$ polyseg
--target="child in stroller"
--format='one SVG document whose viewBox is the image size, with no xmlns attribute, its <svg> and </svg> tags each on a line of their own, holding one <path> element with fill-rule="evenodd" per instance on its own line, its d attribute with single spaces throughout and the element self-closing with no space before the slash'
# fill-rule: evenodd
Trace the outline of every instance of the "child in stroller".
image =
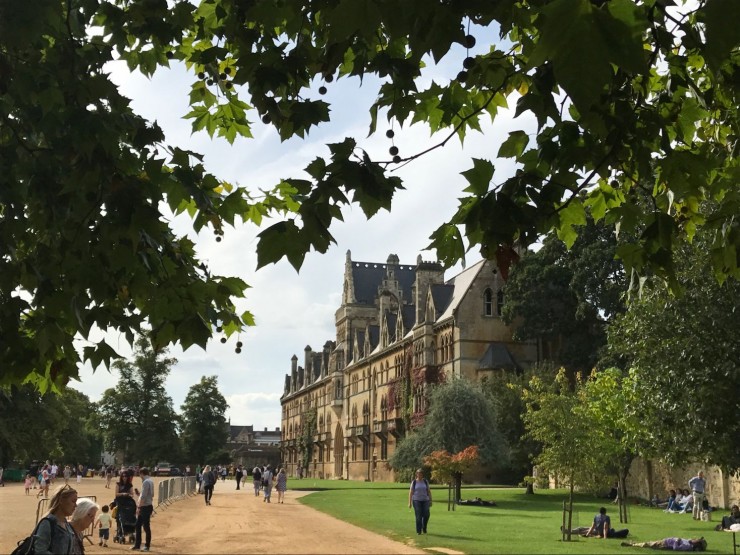
<svg viewBox="0 0 740 555">
<path fill-rule="evenodd" d="M 114 502 L 116 509 L 116 518 L 117 531 L 113 542 L 120 543 L 126 543 L 126 536 L 129 535 L 129 543 L 134 543 L 135 539 L 136 511 L 136 502 L 133 495 L 140 493 L 133 486 L 133 471 L 129 470 L 121 473 L 119 481 L 116 485 L 116 498 Z"/>
<path fill-rule="evenodd" d="M 136 511 L 136 502 L 131 498 L 125 500 L 119 499 L 116 503 L 115 512 L 116 530 L 116 534 L 113 539 L 115 543 L 125 544 L 127 535 L 129 543 L 134 543 L 135 539 Z"/>
</svg>

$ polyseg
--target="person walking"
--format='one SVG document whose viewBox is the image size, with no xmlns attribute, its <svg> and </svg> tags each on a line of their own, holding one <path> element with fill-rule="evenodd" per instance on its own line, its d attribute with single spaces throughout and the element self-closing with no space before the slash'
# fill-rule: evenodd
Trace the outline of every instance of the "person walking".
<svg viewBox="0 0 740 555">
<path fill-rule="evenodd" d="M 107 547 L 107 542 L 110 537 L 110 530 L 112 522 L 112 517 L 109 511 L 109 505 L 103 505 L 101 509 L 102 513 L 99 515 L 95 526 L 99 531 L 99 546 Z"/>
<path fill-rule="evenodd" d="M 205 504 L 207 505 L 211 505 L 211 500 L 213 493 L 215 483 L 217 478 L 213 471 L 211 469 L 210 465 L 206 465 L 203 470 L 202 481 L 202 487 L 204 492 Z"/>
<path fill-rule="evenodd" d="M 85 531 L 93 525 L 99 507 L 95 502 L 88 498 L 81 498 L 77 500 L 75 509 L 70 520 L 70 525 L 74 532 L 74 540 L 72 549 L 69 553 L 72 555 L 85 555 L 84 543 Z"/>
<path fill-rule="evenodd" d="M 241 480 L 242 480 L 243 472 L 242 466 L 243 465 L 239 464 L 236 469 L 235 473 L 236 485 L 236 490 L 240 490 Z"/>
<path fill-rule="evenodd" d="M 262 468 L 257 464 L 252 471 L 253 477 L 253 484 L 254 488 L 255 496 L 259 497 L 259 493 L 262 483 Z"/>
<path fill-rule="evenodd" d="M 271 494 L 273 483 L 273 474 L 271 469 L 271 465 L 268 464 L 265 470 L 262 475 L 265 493 L 264 494 L 263 502 L 271 503 Z"/>
<path fill-rule="evenodd" d="M 74 530 L 67 521 L 67 517 L 71 516 L 75 511 L 77 500 L 77 491 L 67 484 L 59 487 L 52 496 L 49 503 L 49 511 L 38 523 L 33 533 L 35 537 L 34 548 L 35 553 L 39 555 L 64 554 L 72 553 L 74 542 Z"/>
<path fill-rule="evenodd" d="M 284 503 L 284 499 L 287 488 L 287 474 L 284 468 L 281 467 L 277 475 L 276 484 L 276 489 L 278 493 L 278 503 Z"/>
<path fill-rule="evenodd" d="M 703 471 L 700 470 L 697 475 L 689 480 L 688 484 L 692 491 L 693 503 L 692 516 L 694 520 L 701 520 L 701 516 L 703 509 L 703 505 L 705 497 L 706 486 L 706 482 Z"/>
<path fill-rule="evenodd" d="M 142 479 L 142 489 L 137 502 L 135 533 L 135 543 L 131 550 L 149 551 L 151 544 L 151 531 L 150 522 L 153 511 L 154 483 L 149 474 L 149 470 L 146 466 L 139 469 L 139 475 Z M 141 546 L 142 534 L 142 529 L 146 537 L 144 547 Z"/>
<path fill-rule="evenodd" d="M 428 481 L 426 480 L 422 469 L 418 469 L 415 474 L 415 478 L 410 485 L 408 505 L 409 508 L 414 508 L 416 523 L 416 531 L 418 535 L 427 534 L 427 528 L 430 515 L 430 508 L 432 504 L 432 496 Z"/>
</svg>

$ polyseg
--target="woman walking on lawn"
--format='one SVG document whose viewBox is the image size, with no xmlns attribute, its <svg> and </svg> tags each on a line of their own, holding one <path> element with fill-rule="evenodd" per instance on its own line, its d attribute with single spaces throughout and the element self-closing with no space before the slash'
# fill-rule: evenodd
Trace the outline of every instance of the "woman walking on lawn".
<svg viewBox="0 0 740 555">
<path fill-rule="evenodd" d="M 432 496 L 428 481 L 424 477 L 423 469 L 417 469 L 415 478 L 410 485 L 408 508 L 414 507 L 416 522 L 416 531 L 418 535 L 427 533 L 427 527 L 430 516 L 430 508 L 432 504 Z"/>
</svg>

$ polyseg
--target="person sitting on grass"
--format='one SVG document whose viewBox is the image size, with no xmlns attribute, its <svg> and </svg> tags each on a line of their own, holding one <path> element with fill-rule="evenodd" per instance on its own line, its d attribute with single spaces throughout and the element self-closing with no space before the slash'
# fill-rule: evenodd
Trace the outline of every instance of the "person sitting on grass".
<svg viewBox="0 0 740 555">
<path fill-rule="evenodd" d="M 642 542 L 622 542 L 621 546 L 642 547 L 646 547 L 654 549 L 682 551 L 706 551 L 707 543 L 704 538 L 698 538 L 686 539 L 674 537 L 659 540 Z"/>
<path fill-rule="evenodd" d="M 673 509 L 673 505 L 675 504 L 677 496 L 676 494 L 676 490 L 670 489 L 668 497 L 665 503 L 659 503 L 658 506 L 665 509 L 665 512 L 668 512 Z"/>
<path fill-rule="evenodd" d="M 692 511 L 694 502 L 693 498 L 690 494 L 688 489 L 683 489 L 683 495 L 680 499 L 679 504 L 680 505 L 679 514 L 683 514 L 689 511 Z"/>
<path fill-rule="evenodd" d="M 725 530 L 729 530 L 733 524 L 740 524 L 740 507 L 737 505 L 732 505 L 730 515 L 726 516 L 722 518 L 722 522 L 716 526 L 715 530 L 720 531 Z"/>
<path fill-rule="evenodd" d="M 623 538 L 627 536 L 629 532 L 629 529 L 616 530 L 611 527 L 610 517 L 606 514 L 607 512 L 606 507 L 601 507 L 598 514 L 594 518 L 593 523 L 585 535 L 588 536 L 594 536 L 605 539 L 610 538 Z"/>
</svg>

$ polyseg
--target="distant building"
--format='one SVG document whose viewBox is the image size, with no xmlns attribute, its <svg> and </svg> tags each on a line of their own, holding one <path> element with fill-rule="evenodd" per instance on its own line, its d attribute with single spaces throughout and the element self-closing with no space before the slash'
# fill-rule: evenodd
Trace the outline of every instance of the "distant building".
<svg viewBox="0 0 740 555">
<path fill-rule="evenodd" d="M 255 431 L 253 426 L 240 426 L 232 425 L 228 422 L 229 436 L 226 447 L 230 455 L 230 462 L 241 464 L 250 470 L 256 465 L 270 464 L 277 467 L 281 463 L 280 450 L 281 433 L 280 428 L 259 430 Z"/>
<path fill-rule="evenodd" d="M 481 261 L 445 282 L 442 265 L 418 258 L 415 266 L 400 264 L 397 256 L 390 255 L 385 264 L 352 261 L 349 250 L 346 257 L 341 305 L 335 313 L 336 338 L 326 342 L 318 353 L 305 346 L 302 367 L 296 355 L 292 357 L 290 374 L 286 375 L 282 398 L 282 459 L 293 476 L 300 467 L 304 476 L 361 480 L 393 480 L 394 474 L 386 462 L 405 433 L 423 422 L 427 407 L 428 385 L 454 376 L 477 380 L 497 370 L 525 368 L 538 360 L 538 348 L 534 342 L 517 342 L 512 339 L 513 328 L 501 320 L 505 282 L 494 262 Z"/>
</svg>

